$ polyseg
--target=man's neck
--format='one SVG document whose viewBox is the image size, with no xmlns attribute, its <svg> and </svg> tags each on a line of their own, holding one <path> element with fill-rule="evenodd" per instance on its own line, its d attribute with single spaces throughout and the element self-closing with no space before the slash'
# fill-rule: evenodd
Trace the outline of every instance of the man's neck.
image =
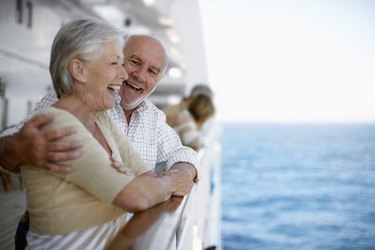
<svg viewBox="0 0 375 250">
<path fill-rule="evenodd" d="M 126 119 L 128 124 L 130 124 L 130 120 L 133 112 L 135 111 L 133 110 L 127 110 L 123 109 L 123 110 L 125 114 Z"/>
<path fill-rule="evenodd" d="M 139 105 L 132 109 L 126 109 L 122 106 L 125 106 L 120 104 L 121 107 L 124 113 L 128 124 L 130 124 L 131 117 L 135 110 L 137 110 L 139 107 Z"/>
</svg>

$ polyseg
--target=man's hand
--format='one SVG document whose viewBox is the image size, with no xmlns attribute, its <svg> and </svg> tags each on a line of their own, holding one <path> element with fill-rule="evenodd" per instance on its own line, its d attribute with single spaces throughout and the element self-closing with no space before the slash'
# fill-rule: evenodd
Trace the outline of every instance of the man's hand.
<svg viewBox="0 0 375 250">
<path fill-rule="evenodd" d="M 76 141 L 59 141 L 60 138 L 74 134 L 77 131 L 72 127 L 67 127 L 46 131 L 41 131 L 41 128 L 53 120 L 53 115 L 41 115 L 33 118 L 24 125 L 20 132 L 14 135 L 0 139 L 1 164 L 7 169 L 13 171 L 17 171 L 19 165 L 24 164 L 32 165 L 59 173 L 65 173 L 70 171 L 70 166 L 57 163 L 60 161 L 76 159 L 80 156 L 78 149 L 83 145 Z"/>
<path fill-rule="evenodd" d="M 173 194 L 173 195 L 178 196 L 183 196 L 189 194 L 193 186 L 194 182 L 193 182 L 195 178 L 197 173 L 195 168 L 192 164 L 183 162 L 181 162 L 174 164 L 166 173 L 166 175 L 172 177 L 173 182 L 176 186 L 176 190 Z"/>
</svg>

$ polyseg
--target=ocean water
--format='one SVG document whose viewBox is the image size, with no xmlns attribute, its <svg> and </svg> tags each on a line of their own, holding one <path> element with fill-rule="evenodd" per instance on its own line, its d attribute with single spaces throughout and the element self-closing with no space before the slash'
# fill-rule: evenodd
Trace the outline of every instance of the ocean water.
<svg viewBox="0 0 375 250">
<path fill-rule="evenodd" d="M 375 249 L 375 125 L 321 125 L 231 124 L 222 124 L 222 168 L 221 172 L 222 192 L 222 245 L 224 250 L 238 249 L 281 250 L 297 249 L 316 250 Z"/>
</svg>

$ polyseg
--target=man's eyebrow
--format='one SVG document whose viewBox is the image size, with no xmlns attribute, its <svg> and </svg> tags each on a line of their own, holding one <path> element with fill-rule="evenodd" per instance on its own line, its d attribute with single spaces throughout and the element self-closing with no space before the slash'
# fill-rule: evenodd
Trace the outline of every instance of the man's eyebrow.
<svg viewBox="0 0 375 250">
<path fill-rule="evenodd" d="M 132 55 L 127 58 L 136 59 L 137 59 L 141 61 L 142 61 L 141 58 L 136 55 Z"/>
</svg>

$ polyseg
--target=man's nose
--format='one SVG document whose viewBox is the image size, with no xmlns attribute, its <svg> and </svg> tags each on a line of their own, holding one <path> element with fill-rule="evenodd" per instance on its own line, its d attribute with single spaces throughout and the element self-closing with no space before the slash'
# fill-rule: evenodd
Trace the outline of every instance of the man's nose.
<svg viewBox="0 0 375 250">
<path fill-rule="evenodd" d="M 134 70 L 134 73 L 135 77 L 136 75 L 137 81 L 143 82 L 146 82 L 147 76 L 147 68 L 143 67 L 138 68 L 135 72 Z"/>
</svg>

